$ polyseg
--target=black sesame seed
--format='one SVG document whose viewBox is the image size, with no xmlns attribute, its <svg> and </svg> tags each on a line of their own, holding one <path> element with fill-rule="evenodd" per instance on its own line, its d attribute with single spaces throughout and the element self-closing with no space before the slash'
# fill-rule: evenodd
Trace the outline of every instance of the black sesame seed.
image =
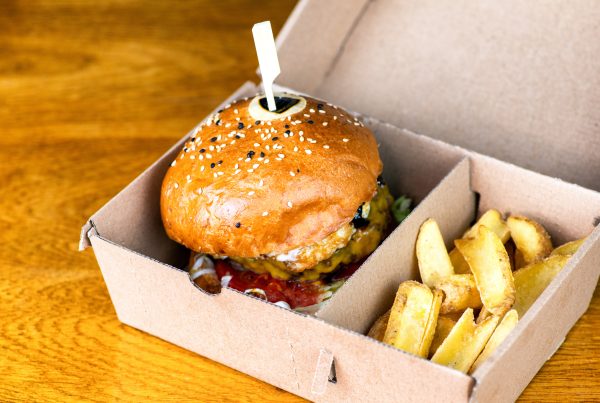
<svg viewBox="0 0 600 403">
<path fill-rule="evenodd" d="M 199 150 L 201 152 L 199 153 L 204 153 L 206 150 L 203 148 Z"/>
<path fill-rule="evenodd" d="M 215 163 L 211 163 L 210 166 L 212 168 L 216 167 L 215 166 Z"/>
<path fill-rule="evenodd" d="M 223 160 L 220 160 L 216 163 L 219 165 L 221 165 L 223 162 Z"/>
<path fill-rule="evenodd" d="M 183 151 L 184 149 L 184 153 L 185 151 L 186 153 L 190 150 L 186 147 L 184 147 Z"/>
<path fill-rule="evenodd" d="M 290 130 L 286 130 L 285 133 L 289 135 L 291 132 Z"/>
<path fill-rule="evenodd" d="M 238 221 L 235 225 L 236 228 L 240 228 L 241 227 L 241 223 L 239 222 Z"/>
<path fill-rule="evenodd" d="M 317 105 L 317 107 L 319 110 L 323 109 L 323 107 L 324 105 L 320 103 Z"/>
<path fill-rule="evenodd" d="M 255 123 L 255 125 L 258 125 L 262 122 L 260 120 L 256 120 Z"/>
<path fill-rule="evenodd" d="M 248 158 L 252 159 L 255 154 L 255 152 L 251 150 L 247 153 L 247 158 Z"/>
<path fill-rule="evenodd" d="M 244 128 L 244 124 L 241 122 L 239 122 L 238 125 L 238 129 L 240 130 Z"/>
<path fill-rule="evenodd" d="M 287 123 L 285 126 L 286 129 L 289 129 L 290 127 Z"/>
<path fill-rule="evenodd" d="M 197 138 L 194 137 L 190 138 L 189 142 L 190 140 L 190 142 L 194 142 L 197 140 L 195 139 Z"/>
<path fill-rule="evenodd" d="M 312 124 L 314 124 L 314 121 L 312 120 L 308 120 L 307 123 Z"/>
<path fill-rule="evenodd" d="M 261 152 L 260 155 L 261 158 L 264 158 L 265 157 L 265 153 L 263 152 Z"/>
<path fill-rule="evenodd" d="M 219 109 L 217 113 L 222 113 L 223 111 L 223 109 Z"/>
<path fill-rule="evenodd" d="M 213 137 L 209 140 L 212 142 L 216 142 L 217 141 L 217 137 Z"/>
<path fill-rule="evenodd" d="M 215 124 L 218 126 L 219 126 L 221 122 L 220 118 L 219 120 L 217 120 Z"/>
<path fill-rule="evenodd" d="M 300 169 L 297 169 L 297 173 L 300 173 Z"/>
<path fill-rule="evenodd" d="M 279 138 L 277 136 L 275 137 L 272 138 L 273 141 L 277 141 Z"/>
<path fill-rule="evenodd" d="M 235 135 L 236 140 L 237 139 L 238 139 L 242 138 L 238 135 Z"/>
</svg>

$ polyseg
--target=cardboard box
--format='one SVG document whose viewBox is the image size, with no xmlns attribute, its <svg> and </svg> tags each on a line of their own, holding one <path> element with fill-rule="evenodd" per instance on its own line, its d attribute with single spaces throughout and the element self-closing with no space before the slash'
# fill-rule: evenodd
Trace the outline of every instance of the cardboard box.
<svg viewBox="0 0 600 403">
<path fill-rule="evenodd" d="M 299 4 L 278 39 L 283 74 L 279 82 L 299 92 L 308 92 L 369 116 L 363 120 L 375 132 L 384 164 L 384 175 L 394 194 L 410 194 L 420 204 L 314 317 L 293 312 L 226 288 L 218 295 L 209 295 L 195 285 L 184 270 L 188 253 L 166 237 L 159 215 L 159 188 L 166 169 L 189 134 L 94 215 L 82 229 L 81 249 L 92 245 L 120 321 L 313 401 L 490 401 L 514 400 L 558 346 L 589 304 L 600 273 L 600 193 L 393 126 L 406 127 L 599 190 L 600 181 L 599 139 L 593 136 L 600 120 L 591 95 L 598 92 L 597 61 L 587 60 L 584 69 L 569 54 L 548 65 L 535 63 L 554 52 L 563 56 L 563 42 L 553 43 L 555 18 L 566 18 L 573 46 L 593 50 L 600 27 L 590 25 L 589 10 L 564 1 L 536 6 L 511 0 L 500 4 L 463 2 L 338 0 L 325 2 L 304 1 Z M 527 215 L 542 222 L 557 244 L 591 234 L 585 243 L 519 323 L 502 346 L 471 376 L 421 359 L 362 335 L 390 305 L 399 282 L 417 276 L 414 246 L 419 225 L 428 217 L 436 218 L 446 239 L 457 237 L 479 213 L 490 208 Z M 253 95 L 259 88 L 247 82 L 231 98 Z M 585 75 L 563 77 L 573 70 Z M 527 19 L 526 27 L 514 22 Z"/>
</svg>

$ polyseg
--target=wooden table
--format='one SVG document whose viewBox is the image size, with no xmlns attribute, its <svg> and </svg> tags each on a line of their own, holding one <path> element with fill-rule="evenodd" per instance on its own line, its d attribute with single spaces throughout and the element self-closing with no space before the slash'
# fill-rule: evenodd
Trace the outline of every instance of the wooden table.
<svg viewBox="0 0 600 403">
<path fill-rule="evenodd" d="M 254 22 L 270 19 L 277 31 L 295 4 L 294 0 L 194 2 L 113 0 L 100 2 L 5 0 L 0 3 L 0 265 L 0 401 L 130 400 L 296 401 L 301 399 L 250 377 L 119 323 L 92 252 L 77 253 L 79 230 L 85 219 L 111 198 L 245 80 L 253 79 L 256 63 L 250 29 Z M 590 309 L 573 329 L 560 349 L 538 374 L 522 396 L 523 401 L 600 399 L 600 356 L 600 294 L 597 290 Z"/>
</svg>

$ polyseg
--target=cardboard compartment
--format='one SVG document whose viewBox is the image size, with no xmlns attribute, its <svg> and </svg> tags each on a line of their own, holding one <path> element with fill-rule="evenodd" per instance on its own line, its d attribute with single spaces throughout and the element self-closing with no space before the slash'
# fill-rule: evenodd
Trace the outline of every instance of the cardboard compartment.
<svg viewBox="0 0 600 403">
<path fill-rule="evenodd" d="M 589 190 L 519 168 L 472 152 L 469 158 L 462 161 L 422 203 L 370 258 L 363 266 L 317 315 L 326 321 L 360 333 L 366 333 L 374 321 L 391 307 L 398 286 L 403 280 L 419 279 L 416 258 L 414 251 L 416 238 L 421 223 L 432 216 L 439 224 L 445 240 L 449 243 L 460 236 L 476 218 L 489 209 L 494 208 L 505 214 L 521 214 L 537 220 L 549 231 L 555 246 L 571 240 L 589 236 L 586 242 L 520 321 L 517 327 L 497 352 L 474 374 L 475 385 L 473 399 L 481 401 L 516 399 L 542 365 L 558 348 L 575 322 L 585 311 L 592 297 L 600 272 L 596 263 L 600 257 L 600 229 L 597 225 L 600 211 L 600 194 Z"/>
</svg>

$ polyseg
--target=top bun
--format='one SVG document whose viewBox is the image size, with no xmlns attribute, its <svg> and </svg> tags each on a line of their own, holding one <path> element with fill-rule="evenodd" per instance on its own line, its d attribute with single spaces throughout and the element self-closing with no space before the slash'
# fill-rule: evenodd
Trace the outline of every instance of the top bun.
<svg viewBox="0 0 600 403">
<path fill-rule="evenodd" d="M 315 243 L 351 221 L 359 206 L 373 198 L 377 188 L 377 178 L 383 169 L 376 142 L 371 131 L 353 116 L 335 106 L 312 98 L 281 94 L 278 100 L 278 114 L 266 111 L 263 97 L 236 101 L 209 118 L 197 130 L 171 165 L 162 183 L 161 202 L 162 219 L 169 237 L 196 252 L 245 258 L 284 252 Z M 297 103 L 290 108 L 289 97 Z M 285 97 L 288 102 L 286 112 Z"/>
</svg>

